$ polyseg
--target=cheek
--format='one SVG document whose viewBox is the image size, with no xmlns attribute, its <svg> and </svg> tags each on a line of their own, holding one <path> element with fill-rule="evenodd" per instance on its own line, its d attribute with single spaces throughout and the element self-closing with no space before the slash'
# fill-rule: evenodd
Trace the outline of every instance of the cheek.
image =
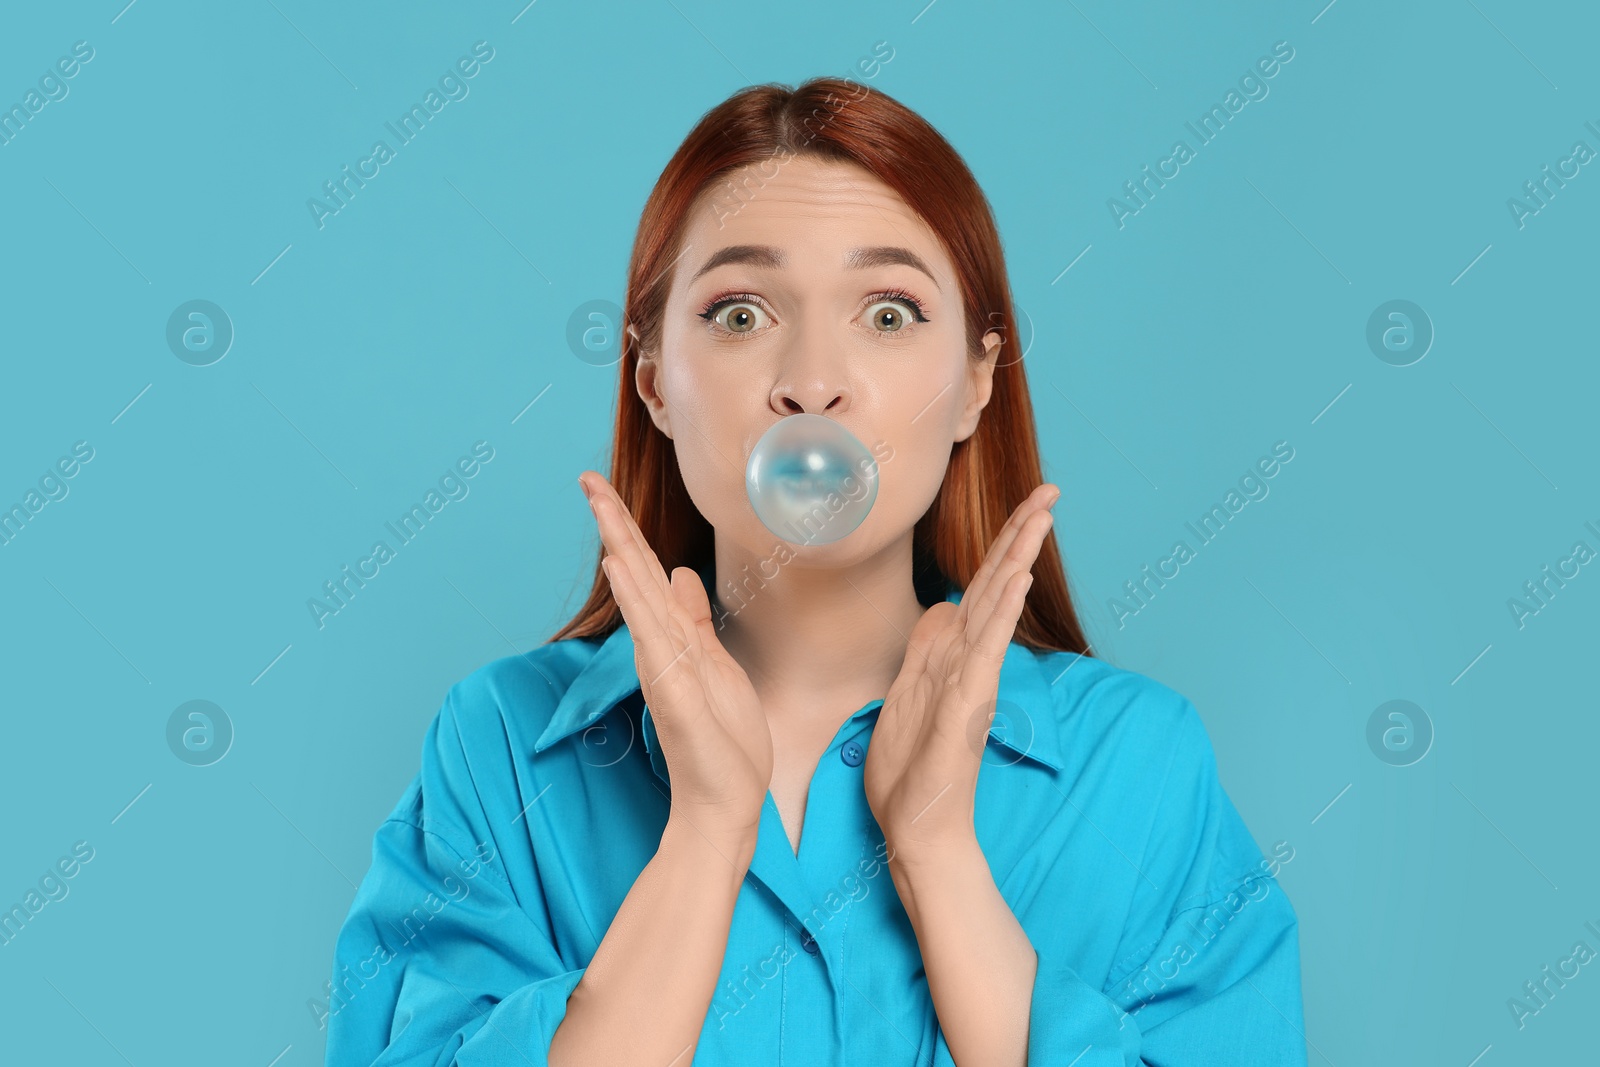
<svg viewBox="0 0 1600 1067">
<path fill-rule="evenodd" d="M 765 402 L 764 396 L 755 396 L 752 376 L 729 373 L 736 369 L 690 358 L 674 358 L 675 351 L 665 359 L 663 393 L 669 403 L 668 414 L 673 430 L 672 444 L 681 476 L 690 496 L 703 517 L 719 530 L 731 529 L 748 522 L 759 525 L 747 501 L 744 485 L 744 467 Z"/>
<path fill-rule="evenodd" d="M 878 496 L 867 523 L 882 523 L 885 527 L 908 528 L 915 524 L 933 503 L 944 480 L 952 447 L 949 435 L 936 423 L 924 424 L 928 419 L 921 419 L 887 440 L 893 451 L 892 458 L 879 460 L 879 481 Z"/>
<path fill-rule="evenodd" d="M 864 414 L 863 422 L 871 428 L 860 438 L 877 464 L 878 487 L 873 506 L 859 533 L 865 534 L 865 540 L 877 545 L 905 534 L 929 510 L 943 482 L 951 453 L 953 433 L 947 404 L 942 400 L 929 405 L 927 383 L 913 387 L 899 382 L 900 388 L 888 390 L 876 397 L 870 414 Z"/>
<path fill-rule="evenodd" d="M 942 366 L 901 378 L 878 397 L 883 414 L 874 421 L 885 429 L 882 436 L 887 447 L 892 449 L 891 458 L 878 460 L 884 472 L 880 494 L 892 486 L 926 509 L 942 484 L 954 443 L 961 409 L 967 401 L 954 370 Z M 877 450 L 887 452 L 883 444 Z"/>
<path fill-rule="evenodd" d="M 725 472 L 742 474 L 743 455 L 749 450 L 741 441 L 748 428 L 757 424 L 767 406 L 767 397 L 752 374 L 742 371 L 734 362 L 692 358 L 674 359 L 669 355 L 664 367 L 664 394 L 668 402 L 675 446 L 684 459 L 705 453 L 715 457 Z"/>
</svg>

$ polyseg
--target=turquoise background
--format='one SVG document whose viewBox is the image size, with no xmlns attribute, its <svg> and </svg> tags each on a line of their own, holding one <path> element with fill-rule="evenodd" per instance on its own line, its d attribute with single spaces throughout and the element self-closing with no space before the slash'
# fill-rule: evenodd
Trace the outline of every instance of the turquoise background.
<svg viewBox="0 0 1600 1067">
<path fill-rule="evenodd" d="M 699 116 L 744 83 L 853 73 L 923 113 L 967 158 L 998 213 L 1016 297 L 1035 330 L 1026 358 L 1068 570 L 1098 653 L 1189 695 L 1210 729 L 1224 784 L 1264 849 L 1286 840 L 1296 852 L 1280 876 L 1299 916 L 1312 1064 L 1594 1063 L 1600 966 L 1587 966 L 1519 1030 L 1506 1003 L 1600 924 L 1595 792 L 1598 566 L 1586 566 L 1520 628 L 1507 603 L 1581 541 L 1600 550 L 1594 359 L 1600 164 L 1588 164 L 1519 228 L 1506 203 L 1581 140 L 1600 151 L 1595 9 L 1575 2 L 1120 4 L 829 3 L 775 6 L 716 2 L 379 4 L 108 2 L 9 7 L 0 36 L 0 105 L 10 106 L 81 39 L 95 55 L 0 151 L 5 256 L 0 256 L 0 508 L 17 503 L 80 440 L 95 454 L 0 552 L 5 760 L 0 907 L 20 900 L 78 840 L 95 855 L 0 953 L 4 1059 L 82 1064 L 320 1064 L 324 1039 L 310 1014 L 375 830 L 416 770 L 422 734 L 449 685 L 491 659 L 540 644 L 583 600 L 598 544 L 575 475 L 605 465 L 617 370 L 578 357 L 565 338 L 572 313 L 590 300 L 619 301 L 637 214 L 662 165 Z M 320 630 L 305 605 L 481 440 L 495 453 L 421 534 Z M 415 139 L 319 230 L 306 204 L 481 39 L 495 54 Z M 1106 202 L 1157 160 L 1279 40 L 1295 53 L 1217 137 L 1119 229 Z M 1120 624 L 1109 602 L 1159 558 L 1279 440 L 1295 458 L 1140 610 Z M 167 345 L 168 317 L 197 298 L 220 304 L 236 333 L 224 359 L 195 367 Z M 1421 361 L 1395 367 L 1368 346 L 1368 318 L 1397 298 L 1420 305 L 1436 335 Z M 191 699 L 223 708 L 235 734 L 223 759 L 193 767 L 168 747 L 168 720 Z M 1367 742 L 1374 709 L 1398 698 L 1420 706 L 1435 736 L 1398 767 Z M 894 54 L 868 78 L 855 65 L 881 41 Z"/>
</svg>

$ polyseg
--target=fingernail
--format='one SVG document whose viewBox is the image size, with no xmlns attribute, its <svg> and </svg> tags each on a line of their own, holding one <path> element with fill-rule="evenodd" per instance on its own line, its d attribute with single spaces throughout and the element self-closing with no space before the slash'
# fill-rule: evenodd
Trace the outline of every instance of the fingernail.
<svg viewBox="0 0 1600 1067">
<path fill-rule="evenodd" d="M 588 499 L 591 495 L 589 488 L 580 474 L 578 481 L 579 484 L 586 497 Z"/>
</svg>

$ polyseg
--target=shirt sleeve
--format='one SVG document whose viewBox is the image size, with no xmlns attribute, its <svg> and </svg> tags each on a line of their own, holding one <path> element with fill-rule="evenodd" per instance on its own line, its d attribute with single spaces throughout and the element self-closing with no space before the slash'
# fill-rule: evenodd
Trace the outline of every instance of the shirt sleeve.
<svg viewBox="0 0 1600 1067">
<path fill-rule="evenodd" d="M 1171 748 L 1171 762 L 1158 790 L 1115 965 L 1102 988 L 1082 977 L 1067 958 L 1036 944 L 1038 963 L 1031 1003 L 1027 1061 L 1030 1067 L 1234 1067 L 1239 1064 L 1305 1067 L 1307 1060 L 1303 1026 L 1297 918 L 1275 875 L 1294 853 L 1282 842 L 1266 860 L 1219 782 L 1212 746 L 1194 707 L 1185 699 L 1161 743 Z M 1064 902 L 1057 922 L 1075 921 Z"/>
<path fill-rule="evenodd" d="M 568 999 L 585 971 L 565 964 L 554 945 L 546 907 L 532 892 L 519 899 L 505 873 L 456 725 L 460 688 L 453 689 L 427 733 L 421 769 L 392 814 L 376 831 L 371 862 L 337 938 L 332 983 L 315 1012 L 327 1027 L 326 1063 L 331 1067 L 500 1067 L 545 1067 L 553 1032 L 564 1018 Z"/>
<path fill-rule="evenodd" d="M 1260 872 L 1217 900 L 1178 912 L 1151 951 L 1108 994 L 1087 983 L 1065 962 L 1040 958 L 1031 1004 L 1028 1061 L 1031 1067 L 1213 1067 L 1232 1067 L 1241 1064 L 1305 1067 L 1307 1062 L 1302 1020 L 1296 918 L 1274 878 Z"/>
</svg>

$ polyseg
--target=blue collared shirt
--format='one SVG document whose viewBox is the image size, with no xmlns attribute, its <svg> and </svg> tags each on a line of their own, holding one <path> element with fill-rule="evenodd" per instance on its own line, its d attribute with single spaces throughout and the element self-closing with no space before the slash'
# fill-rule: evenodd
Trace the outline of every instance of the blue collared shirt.
<svg viewBox="0 0 1600 1067">
<path fill-rule="evenodd" d="M 1038 954 L 1027 1049 L 1030 1066 L 1306 1064 L 1296 916 L 1275 876 L 1294 851 L 1282 842 L 1265 858 L 1219 783 L 1211 744 L 1189 700 L 1146 676 L 1066 652 L 1036 652 L 1013 641 L 1007 651 L 976 789 L 975 833 L 998 887 Z M 337 939 L 331 995 L 325 1005 L 328 1065 L 493 1065 L 542 1067 L 568 999 L 638 875 L 656 852 L 669 812 L 670 779 L 636 675 L 632 637 L 624 625 L 604 639 L 568 639 L 487 664 L 451 688 L 426 734 L 419 773 L 375 835 L 372 860 Z M 886 844 L 865 800 L 862 773 L 881 699 L 858 709 L 839 729 L 812 776 L 798 856 L 768 792 L 753 859 L 737 898 L 719 980 L 692 1062 L 696 1065 L 954 1064 L 936 1017 L 915 935 L 888 872 Z"/>
</svg>

